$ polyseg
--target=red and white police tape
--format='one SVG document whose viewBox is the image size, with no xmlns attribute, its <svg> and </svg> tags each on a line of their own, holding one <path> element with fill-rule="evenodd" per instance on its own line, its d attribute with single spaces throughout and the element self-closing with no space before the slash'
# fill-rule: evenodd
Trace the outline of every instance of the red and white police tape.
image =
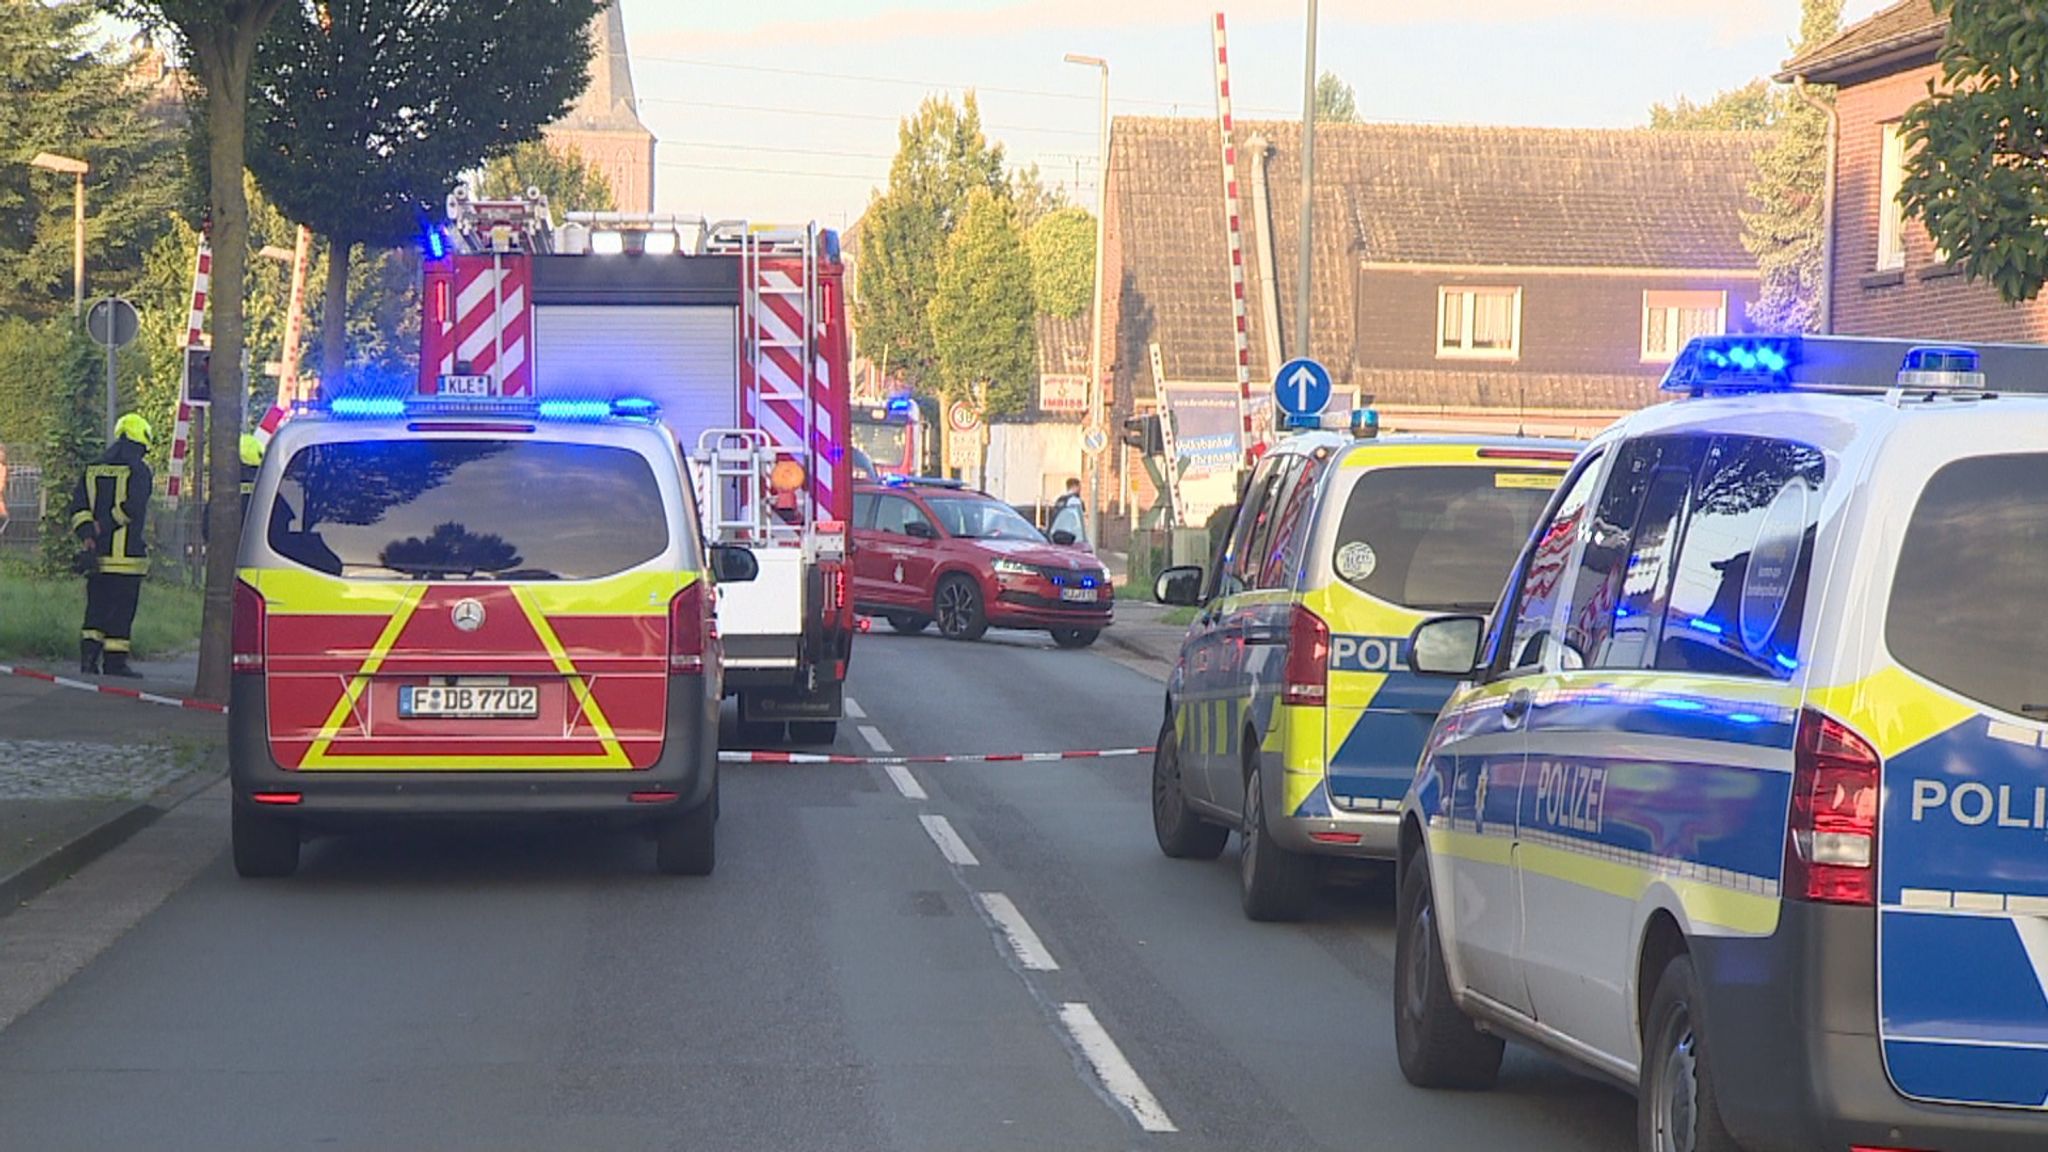
<svg viewBox="0 0 2048 1152">
<path fill-rule="evenodd" d="M 227 711 L 226 705 L 170 696 L 126 687 L 94 683 L 63 676 L 37 669 L 0 663 L 0 675 L 9 675 L 50 683 L 59 687 L 119 697 L 157 705 L 225 715 Z"/>
<path fill-rule="evenodd" d="M 719 760 L 725 763 L 872 765 L 916 765 L 962 763 L 1046 762 L 1133 757 L 1151 755 L 1156 749 L 1151 746 L 1127 748 L 1024 753 L 1005 753 L 929 755 L 855 755 L 762 751 L 720 751 Z"/>
</svg>

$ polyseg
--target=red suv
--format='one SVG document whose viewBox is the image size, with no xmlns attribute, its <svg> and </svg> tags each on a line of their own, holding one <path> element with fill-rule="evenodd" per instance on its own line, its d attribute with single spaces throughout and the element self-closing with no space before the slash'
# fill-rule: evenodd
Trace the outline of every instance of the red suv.
<svg viewBox="0 0 2048 1152">
<path fill-rule="evenodd" d="M 854 513 L 854 600 L 860 613 L 884 617 L 897 632 L 918 633 L 937 621 L 942 635 L 972 641 L 993 627 L 1049 631 L 1060 648 L 1090 646 L 1112 619 L 1113 590 L 1102 564 L 1086 549 L 1050 541 L 1010 506 L 954 483 L 917 480 L 856 486 Z"/>
</svg>

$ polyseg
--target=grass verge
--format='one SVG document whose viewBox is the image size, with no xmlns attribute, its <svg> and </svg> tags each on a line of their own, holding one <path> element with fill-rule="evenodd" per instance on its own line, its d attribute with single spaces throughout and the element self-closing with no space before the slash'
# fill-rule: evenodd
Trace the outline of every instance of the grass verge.
<svg viewBox="0 0 2048 1152">
<path fill-rule="evenodd" d="M 1164 624 L 1184 627 L 1192 624 L 1203 609 L 1197 606 L 1181 606 L 1169 610 L 1162 615 L 1161 620 Z"/>
<path fill-rule="evenodd" d="M 76 660 L 84 602 L 84 578 L 57 580 L 33 575 L 19 567 L 0 568 L 0 659 Z M 144 581 L 133 639 L 135 656 L 146 659 L 186 651 L 197 645 L 203 595 L 196 589 L 154 581 Z"/>
</svg>

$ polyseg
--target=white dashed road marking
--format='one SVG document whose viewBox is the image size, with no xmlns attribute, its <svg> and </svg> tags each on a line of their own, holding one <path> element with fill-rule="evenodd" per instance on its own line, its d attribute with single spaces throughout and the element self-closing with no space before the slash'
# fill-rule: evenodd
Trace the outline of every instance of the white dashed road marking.
<svg viewBox="0 0 2048 1152">
<path fill-rule="evenodd" d="M 901 794 L 907 799 L 915 801 L 923 801 L 928 799 L 928 795 L 907 766 L 899 764 L 889 764 L 884 766 L 887 774 Z"/>
<path fill-rule="evenodd" d="M 996 923 L 1022 967 L 1035 971 L 1056 971 L 1060 968 L 1039 936 L 1026 920 L 1010 898 L 1000 893 L 976 893 L 975 899 Z"/>
<path fill-rule="evenodd" d="M 852 697 L 844 697 L 843 702 L 843 709 L 847 717 L 857 720 L 866 719 L 867 715 L 862 707 Z"/>
<path fill-rule="evenodd" d="M 953 865 L 964 867 L 979 865 L 979 861 L 944 816 L 921 813 L 919 819 L 946 860 Z"/>
<path fill-rule="evenodd" d="M 894 753 L 893 747 L 874 725 L 861 725 L 858 730 L 874 752 L 885 754 Z"/>
<path fill-rule="evenodd" d="M 1059 1016 L 1107 1092 L 1131 1114 L 1145 1132 L 1172 1133 L 1179 1130 L 1086 1004 L 1070 1002 L 1060 1005 Z"/>
</svg>

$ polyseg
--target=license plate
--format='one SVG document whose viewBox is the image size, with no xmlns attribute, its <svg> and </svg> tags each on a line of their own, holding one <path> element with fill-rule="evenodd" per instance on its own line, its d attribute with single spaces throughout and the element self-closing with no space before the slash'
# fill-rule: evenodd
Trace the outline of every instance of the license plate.
<svg viewBox="0 0 2048 1152">
<path fill-rule="evenodd" d="M 401 718 L 501 718 L 512 719 L 537 717 L 538 711 L 538 688 L 533 686 L 420 685 L 400 687 L 399 712 Z"/>
<path fill-rule="evenodd" d="M 1095 603 L 1098 599 L 1098 591 L 1093 588 L 1064 588 L 1061 592 L 1061 597 L 1063 601 L 1074 603 Z"/>
<path fill-rule="evenodd" d="M 494 377 L 484 374 L 467 374 L 463 375 L 443 375 L 439 377 L 437 391 L 438 395 L 450 398 L 475 399 L 488 399 L 497 397 L 497 386 Z"/>
</svg>

